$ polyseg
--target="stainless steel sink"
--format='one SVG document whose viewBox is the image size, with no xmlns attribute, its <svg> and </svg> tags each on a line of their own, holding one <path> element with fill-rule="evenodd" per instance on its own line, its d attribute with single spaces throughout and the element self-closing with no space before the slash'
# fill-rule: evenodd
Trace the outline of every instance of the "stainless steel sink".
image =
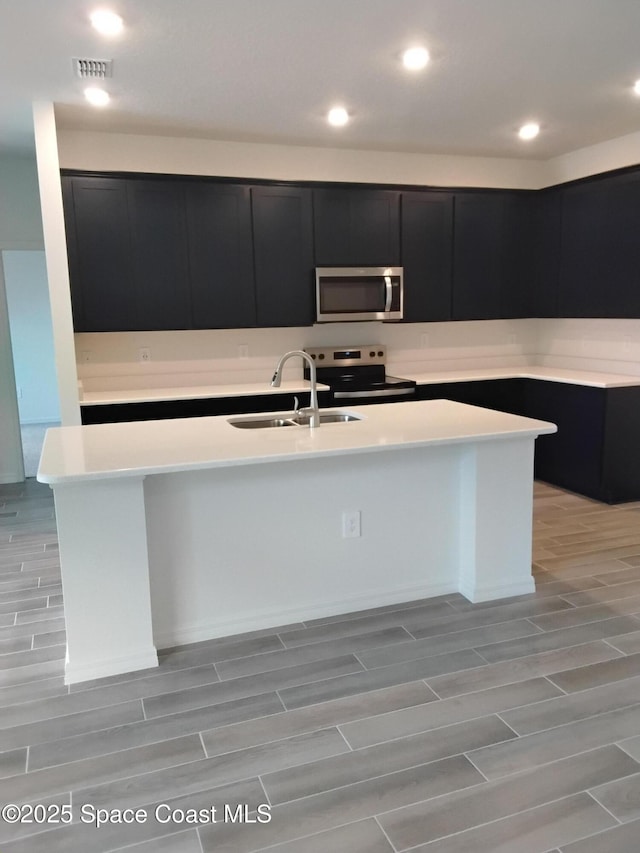
<svg viewBox="0 0 640 853">
<path fill-rule="evenodd" d="M 308 427 L 310 423 L 310 416 L 275 417 L 271 415 L 250 415 L 252 416 L 228 418 L 228 423 L 236 428 L 247 429 L 262 429 L 286 427 Z M 320 424 L 343 423 L 362 420 L 362 416 L 356 415 L 349 411 L 320 411 Z"/>
<path fill-rule="evenodd" d="M 320 423 L 323 424 L 327 423 L 348 422 L 361 420 L 361 417 L 355 415 L 347 412 L 328 412 L 326 413 L 320 412 Z M 308 426 L 310 422 L 310 417 L 297 417 L 297 416 L 291 419 L 297 424 L 303 426 Z"/>
<path fill-rule="evenodd" d="M 276 428 L 279 427 L 297 426 L 291 419 L 275 418 L 251 417 L 250 418 L 232 419 L 228 419 L 229 423 L 236 428 L 249 429 Z"/>
</svg>

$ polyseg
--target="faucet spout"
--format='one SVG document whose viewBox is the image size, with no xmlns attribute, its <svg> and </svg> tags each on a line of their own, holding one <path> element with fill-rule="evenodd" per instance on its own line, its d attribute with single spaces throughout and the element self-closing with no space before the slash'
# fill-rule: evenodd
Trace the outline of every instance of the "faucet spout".
<svg viewBox="0 0 640 853">
<path fill-rule="evenodd" d="M 285 363 L 291 358 L 295 356 L 302 358 L 309 367 L 311 387 L 309 413 L 310 419 L 309 424 L 312 429 L 320 426 L 319 408 L 318 403 L 317 390 L 316 369 L 314 361 L 308 354 L 303 351 L 298 350 L 285 353 L 280 359 L 277 365 L 271 381 L 272 387 L 281 387 L 282 370 Z"/>
</svg>

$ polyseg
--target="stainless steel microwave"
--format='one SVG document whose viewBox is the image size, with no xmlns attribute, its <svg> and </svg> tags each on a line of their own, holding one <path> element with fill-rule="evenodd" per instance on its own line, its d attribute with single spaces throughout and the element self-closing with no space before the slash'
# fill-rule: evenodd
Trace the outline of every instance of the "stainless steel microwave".
<svg viewBox="0 0 640 853">
<path fill-rule="evenodd" d="M 401 320 L 403 316 L 403 267 L 316 267 L 316 323 L 333 322 L 379 320 Z"/>
</svg>

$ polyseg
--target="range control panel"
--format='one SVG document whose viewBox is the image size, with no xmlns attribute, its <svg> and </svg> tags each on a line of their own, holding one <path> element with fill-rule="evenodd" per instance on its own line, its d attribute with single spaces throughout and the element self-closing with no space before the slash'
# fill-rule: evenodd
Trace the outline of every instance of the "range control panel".
<svg viewBox="0 0 640 853">
<path fill-rule="evenodd" d="M 305 350 L 318 365 L 324 367 L 333 367 L 367 365 L 384 365 L 386 360 L 386 347 L 376 344 L 355 347 L 339 347 L 305 348 Z"/>
</svg>

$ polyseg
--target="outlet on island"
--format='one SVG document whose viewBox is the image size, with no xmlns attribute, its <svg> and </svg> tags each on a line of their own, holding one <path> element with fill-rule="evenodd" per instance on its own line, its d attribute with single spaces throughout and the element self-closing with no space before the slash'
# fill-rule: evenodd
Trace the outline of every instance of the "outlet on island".
<svg viewBox="0 0 640 853">
<path fill-rule="evenodd" d="M 354 511 L 344 511 L 342 517 L 342 534 L 343 538 L 357 538 L 361 536 L 361 513 L 358 509 Z"/>
<path fill-rule="evenodd" d="M 151 349 L 144 347 L 143 348 L 139 348 L 138 353 L 140 362 L 151 362 Z"/>
</svg>

